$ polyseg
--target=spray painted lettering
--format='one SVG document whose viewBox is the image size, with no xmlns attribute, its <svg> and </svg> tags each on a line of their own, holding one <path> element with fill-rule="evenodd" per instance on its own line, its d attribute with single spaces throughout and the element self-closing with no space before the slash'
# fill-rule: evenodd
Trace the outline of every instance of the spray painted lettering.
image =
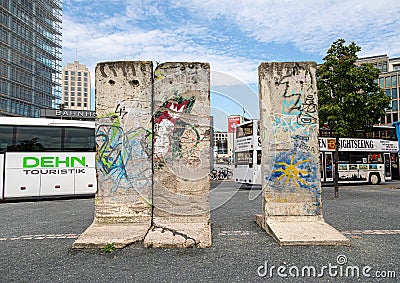
<svg viewBox="0 0 400 283">
<path fill-rule="evenodd" d="M 149 142 L 152 133 L 143 128 L 139 128 L 126 131 L 121 125 L 119 118 L 111 117 L 113 118 L 103 118 L 103 123 L 97 127 L 96 136 L 96 141 L 98 149 L 96 159 L 97 166 L 105 173 L 104 178 L 113 180 L 113 187 L 110 191 L 115 192 L 118 188 L 131 189 L 140 189 L 150 183 L 151 179 L 151 168 L 149 168 L 142 162 L 137 162 L 142 159 L 148 159 L 151 151 L 151 146 Z M 109 123 L 110 119 L 114 122 L 111 124 Z"/>
</svg>

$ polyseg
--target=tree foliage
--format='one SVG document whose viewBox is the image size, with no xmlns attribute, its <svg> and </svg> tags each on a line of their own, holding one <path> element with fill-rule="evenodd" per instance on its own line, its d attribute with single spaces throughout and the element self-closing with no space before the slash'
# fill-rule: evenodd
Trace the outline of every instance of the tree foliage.
<svg viewBox="0 0 400 283">
<path fill-rule="evenodd" d="M 320 65 L 317 71 L 318 82 L 317 80 L 318 91 L 320 127 L 326 125 L 332 130 L 342 137 L 354 137 L 356 130 L 366 130 L 371 129 L 373 125 L 378 123 L 380 118 L 386 114 L 386 110 L 389 106 L 391 98 L 387 96 L 379 85 L 378 80 L 380 71 L 371 64 L 367 63 L 356 65 L 357 53 L 361 51 L 361 47 L 358 46 L 353 42 L 346 46 L 344 39 L 339 39 L 332 44 L 324 58 L 324 63 Z"/>
</svg>

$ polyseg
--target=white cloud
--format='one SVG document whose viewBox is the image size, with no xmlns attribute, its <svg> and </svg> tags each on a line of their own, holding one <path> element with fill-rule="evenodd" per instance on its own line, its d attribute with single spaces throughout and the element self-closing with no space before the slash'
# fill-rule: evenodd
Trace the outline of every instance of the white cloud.
<svg viewBox="0 0 400 283">
<path fill-rule="evenodd" d="M 239 32 L 261 44 L 266 44 L 272 42 L 291 45 L 303 52 L 323 57 L 332 42 L 339 38 L 344 38 L 347 42 L 354 41 L 362 48 L 361 56 L 384 54 L 391 56 L 400 54 L 400 40 L 398 34 L 400 2 L 396 0 L 364 0 L 331 1 L 297 0 L 277 0 L 273 1 L 255 0 L 250 2 L 235 0 L 172 0 L 168 1 L 142 0 L 106 0 L 99 2 L 84 0 L 66 0 L 62 3 L 68 6 L 63 15 L 63 65 L 77 59 L 89 67 L 92 73 L 97 62 L 120 60 L 149 60 L 162 62 L 171 61 L 203 61 L 211 63 L 211 70 L 226 73 L 230 78 L 235 77 L 246 83 L 257 82 L 257 68 L 261 60 L 273 60 L 272 54 L 260 54 L 256 47 L 246 45 L 247 42 L 236 42 L 233 34 L 226 32 L 225 27 L 239 28 Z M 217 78 L 213 78 L 212 84 L 233 84 L 235 80 Z M 101 9 L 103 2 L 118 11 L 109 12 Z M 227 26 L 218 26 L 222 22 Z"/>
<path fill-rule="evenodd" d="M 256 68 L 258 63 L 250 59 L 237 56 L 236 57 L 228 55 L 224 50 L 215 50 L 195 43 L 191 38 L 191 34 L 206 33 L 206 29 L 199 27 L 183 27 L 178 30 L 155 30 L 145 31 L 133 28 L 129 31 L 117 31 L 111 34 L 100 32 L 95 24 L 83 24 L 74 22 L 69 16 L 64 18 L 64 58 L 72 58 L 68 60 L 71 61 L 77 59 L 82 63 L 88 65 L 92 72 L 97 62 L 120 60 L 149 60 L 161 62 L 172 61 L 198 61 L 209 62 L 213 71 L 218 71 L 230 74 L 232 76 L 239 77 L 246 82 L 253 82 L 257 81 Z M 78 58 L 75 58 L 77 49 Z"/>
<path fill-rule="evenodd" d="M 396 0 L 384 0 L 380 1 L 370 0 L 361 1 L 357 0 L 336 1 L 292 0 L 267 1 L 259 0 L 249 2 L 237 0 L 212 0 L 208 1 L 198 0 L 173 0 L 175 6 L 196 9 L 201 16 L 210 19 L 223 15 L 238 25 L 242 30 L 247 32 L 253 37 L 264 42 L 291 43 L 296 46 L 302 51 L 324 54 L 333 41 L 339 38 L 343 38 L 349 41 L 354 41 L 369 53 L 372 47 L 368 42 L 373 41 L 377 44 L 384 46 L 394 54 L 400 54 L 400 44 L 395 44 L 398 40 L 398 24 L 400 20 L 400 2 Z M 397 34 L 387 35 L 387 33 L 394 30 Z"/>
</svg>

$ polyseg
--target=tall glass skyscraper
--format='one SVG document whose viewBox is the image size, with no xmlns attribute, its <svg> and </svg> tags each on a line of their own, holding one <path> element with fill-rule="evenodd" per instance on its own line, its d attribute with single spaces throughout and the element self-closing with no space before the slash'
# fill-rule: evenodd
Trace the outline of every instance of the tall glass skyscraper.
<svg viewBox="0 0 400 283">
<path fill-rule="evenodd" d="M 52 108 L 55 104 L 60 102 L 61 96 L 61 42 L 62 0 L 0 0 L 0 116 L 17 116 L 40 117 L 40 108 Z"/>
</svg>

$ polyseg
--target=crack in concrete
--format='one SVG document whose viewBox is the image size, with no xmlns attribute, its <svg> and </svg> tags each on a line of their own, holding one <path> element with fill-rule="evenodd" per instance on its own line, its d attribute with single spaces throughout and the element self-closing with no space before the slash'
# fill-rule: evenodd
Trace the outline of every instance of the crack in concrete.
<svg viewBox="0 0 400 283">
<path fill-rule="evenodd" d="M 171 232 L 173 236 L 180 236 L 184 238 L 186 243 L 189 240 L 193 241 L 193 246 L 197 248 L 200 243 L 200 242 L 193 238 L 185 234 L 171 228 L 161 226 L 154 223 L 153 222 L 153 226 L 149 228 L 149 229 L 148 233 L 151 229 L 151 231 L 155 231 L 155 229 L 162 229 L 161 233 L 163 233 L 166 231 L 167 231 Z M 146 235 L 147 237 L 147 234 Z"/>
</svg>

